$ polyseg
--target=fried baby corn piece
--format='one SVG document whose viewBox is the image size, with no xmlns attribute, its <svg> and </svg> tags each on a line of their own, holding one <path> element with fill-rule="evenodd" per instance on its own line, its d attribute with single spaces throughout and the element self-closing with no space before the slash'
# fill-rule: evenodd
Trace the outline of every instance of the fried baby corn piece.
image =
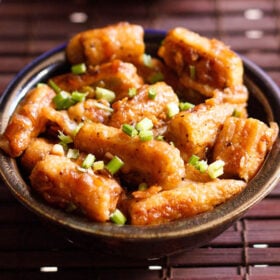
<svg viewBox="0 0 280 280">
<path fill-rule="evenodd" d="M 270 151 L 275 140 L 278 134 L 279 127 L 275 122 L 270 123 L 271 129 L 264 123 L 256 119 L 251 118 L 245 119 L 233 117 L 229 117 L 225 122 L 222 130 L 218 136 L 214 146 L 213 155 L 214 160 L 222 159 L 225 163 L 224 170 L 225 175 L 232 176 L 237 176 L 247 181 L 248 181 L 256 174 L 264 160 L 266 154 Z"/>
<path fill-rule="evenodd" d="M 0 148 L 2 149 L 12 157 L 17 157 L 21 155 L 23 151 L 27 148 L 31 140 L 44 130 L 47 119 L 42 116 L 42 112 L 45 107 L 51 108 L 52 99 L 55 95 L 55 93 L 51 88 L 46 85 L 40 85 L 29 92 L 24 99 L 17 108 L 10 121 L 4 133 L 1 137 L 0 142 Z"/>
<path fill-rule="evenodd" d="M 135 198 L 127 201 L 128 204 L 127 209 L 130 219 L 131 225 L 149 225 L 160 224 L 175 220 L 193 216 L 203 212 L 210 211 L 216 206 L 226 201 L 239 193 L 245 188 L 246 184 L 245 182 L 240 180 L 224 179 L 221 180 L 217 179 L 216 180 L 204 183 L 193 182 L 188 180 L 186 181 L 182 181 L 176 188 L 169 190 L 164 190 L 158 193 L 143 199 L 139 199 Z M 137 191 L 137 195 L 139 196 L 139 191 Z"/>
<path fill-rule="evenodd" d="M 71 73 L 63 74 L 52 78 L 53 81 L 63 90 L 70 92 L 77 90 L 83 92 L 88 92 L 89 89 L 88 86 L 92 87 L 92 91 L 97 86 L 109 89 L 115 92 L 116 96 L 116 100 L 121 99 L 128 95 L 129 88 L 138 88 L 143 84 L 143 80 L 137 73 L 137 69 L 133 64 L 120 61 L 121 60 L 114 60 L 107 63 L 90 68 L 87 73 L 78 75 Z"/>
<path fill-rule="evenodd" d="M 66 55 L 71 64 L 76 64 L 85 62 L 89 65 L 96 65 L 116 59 L 119 59 L 128 62 L 138 61 L 143 54 L 145 49 L 143 37 L 144 37 L 144 29 L 139 25 L 134 25 L 126 22 L 122 22 L 117 24 L 108 26 L 103 28 L 94 29 L 82 32 L 74 36 L 69 42 L 66 49 Z"/>
<path fill-rule="evenodd" d="M 138 184 L 142 182 L 146 182 L 149 184 L 158 184 L 164 188 L 170 188 L 177 185 L 185 175 L 184 163 L 180 156 L 179 150 L 165 142 L 154 140 L 142 142 L 138 137 L 131 137 L 126 134 L 120 129 L 108 126 L 98 123 L 91 123 L 87 122 L 80 129 L 74 140 L 75 147 L 82 151 L 93 154 L 98 158 L 104 159 L 105 154 L 108 153 L 115 155 L 122 159 L 124 165 L 120 171 L 124 176 L 124 177 L 130 174 L 134 174 L 134 184 Z"/>
<path fill-rule="evenodd" d="M 216 89 L 224 90 L 226 88 L 232 88 L 243 84 L 243 67 L 241 59 L 223 43 L 215 39 L 209 39 L 186 29 L 178 27 L 169 32 L 158 51 L 159 56 L 164 59 L 165 63 L 174 70 L 175 70 L 180 78 L 180 81 L 185 87 L 193 89 L 208 97 L 213 96 L 213 90 Z"/>
<path fill-rule="evenodd" d="M 25 170 L 29 173 L 30 173 L 36 164 L 38 162 L 43 159 L 49 154 L 50 154 L 53 148 L 54 144 L 50 141 L 44 138 L 34 138 L 30 143 L 27 148 L 24 152 L 20 159 L 20 161 Z"/>
<path fill-rule="evenodd" d="M 65 157 L 51 155 L 47 155 L 44 159 L 36 164 L 31 174 L 30 178 L 32 187 L 49 203 L 65 209 L 66 207 L 72 204 L 79 208 L 89 219 L 101 222 L 105 222 L 109 219 L 110 215 L 116 208 L 117 203 L 122 191 L 122 189 L 118 183 L 114 179 L 104 176 L 88 172 L 82 172 L 77 169 L 78 165 Z"/>
<path fill-rule="evenodd" d="M 182 158 L 187 162 L 191 155 L 196 155 L 202 158 L 206 158 L 206 154 L 209 148 L 213 147 L 218 133 L 227 117 L 232 115 L 235 109 L 242 110 L 242 106 L 228 103 L 208 104 L 204 103 L 194 107 L 193 109 L 178 113 L 168 124 L 166 139 L 173 142 L 178 149 L 180 150 Z"/>
<path fill-rule="evenodd" d="M 138 89 L 137 93 L 134 97 L 129 99 L 127 98 L 120 100 L 116 102 L 112 105 L 114 111 L 108 124 L 115 127 L 119 128 L 123 124 L 134 124 L 140 121 L 144 118 L 148 118 L 152 121 L 155 128 L 162 126 L 166 122 L 168 118 L 167 113 L 167 105 L 172 102 L 178 106 L 179 102 L 177 95 L 174 93 L 173 89 L 164 82 L 158 82 L 152 85 L 145 85 Z M 152 92 L 156 93 L 154 98 L 150 98 L 148 94 Z"/>
</svg>

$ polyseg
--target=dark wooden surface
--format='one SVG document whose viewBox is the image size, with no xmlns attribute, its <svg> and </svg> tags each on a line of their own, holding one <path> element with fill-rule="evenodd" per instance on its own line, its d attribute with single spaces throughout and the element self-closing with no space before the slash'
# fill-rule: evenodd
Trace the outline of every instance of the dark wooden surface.
<svg viewBox="0 0 280 280">
<path fill-rule="evenodd" d="M 37 218 L 17 202 L 9 192 L 0 180 L 0 279 L 166 279 L 208 280 L 212 279 L 261 280 L 280 280 L 280 183 L 271 194 L 251 210 L 239 221 L 209 244 L 193 251 L 159 259 L 138 261 L 105 256 L 100 252 L 89 252 L 74 245 L 52 233 L 40 224 Z M 68 40 L 73 34 L 86 29 L 101 26 L 123 20 L 141 24 L 146 28 L 168 29 L 177 26 L 185 26 L 204 35 L 220 38 L 235 50 L 247 56 L 260 66 L 280 85 L 280 0 L 198 0 L 194 1 L 182 0 L 145 0 L 124 1 L 106 0 L 91 1 L 81 0 L 55 1 L 1 0 L 0 5 L 0 89 L 1 93 L 16 73 L 36 56 Z M 81 22 L 72 21 L 77 12 L 88 19 Z"/>
</svg>

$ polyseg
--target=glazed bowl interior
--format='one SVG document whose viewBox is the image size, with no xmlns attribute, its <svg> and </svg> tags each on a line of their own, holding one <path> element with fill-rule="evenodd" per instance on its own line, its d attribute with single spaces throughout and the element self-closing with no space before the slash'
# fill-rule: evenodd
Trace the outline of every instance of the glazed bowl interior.
<svg viewBox="0 0 280 280">
<path fill-rule="evenodd" d="M 74 234 L 66 236 L 79 241 L 87 239 L 87 249 L 93 240 L 97 240 L 99 247 L 107 247 L 107 251 L 121 253 L 129 256 L 129 246 L 136 255 L 138 249 L 140 257 L 150 257 L 166 255 L 188 248 L 198 247 L 208 242 L 228 227 L 246 212 L 251 207 L 267 195 L 278 182 L 280 174 L 280 142 L 278 137 L 271 151 L 268 155 L 260 171 L 249 183 L 247 187 L 243 192 L 227 202 L 217 207 L 212 211 L 201 214 L 194 217 L 155 226 L 133 226 L 129 225 L 119 226 L 109 223 L 96 223 L 88 220 L 84 217 L 76 216 L 50 206 L 44 202 L 32 192 L 20 169 L 17 161 L 0 152 L 2 178 L 11 191 L 20 202 L 43 219 L 58 227 L 61 231 Z M 30 89 L 40 82 L 45 82 L 52 76 L 69 71 L 69 66 L 65 58 L 65 45 L 62 45 L 48 52 L 36 59 L 19 73 L 1 96 L 0 113 L 0 133 L 4 132 L 9 120 L 17 105 Z M 260 119 L 267 123 L 274 121 L 280 124 L 280 95 L 278 86 L 260 69 L 253 63 L 242 56 L 245 71 L 244 80 L 250 92 L 250 98 L 248 104 L 248 111 L 250 116 Z M 158 47 L 164 36 L 164 32 L 150 31 L 145 32 L 146 52 L 155 55 Z"/>
</svg>

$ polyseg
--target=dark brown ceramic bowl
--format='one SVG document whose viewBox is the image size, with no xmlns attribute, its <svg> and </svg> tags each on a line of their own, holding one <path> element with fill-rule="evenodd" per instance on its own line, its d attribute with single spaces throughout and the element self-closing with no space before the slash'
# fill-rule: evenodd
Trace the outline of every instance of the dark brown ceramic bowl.
<svg viewBox="0 0 280 280">
<path fill-rule="evenodd" d="M 154 226 L 119 226 L 109 223 L 102 224 L 88 221 L 87 219 L 63 212 L 48 205 L 35 195 L 25 181 L 16 160 L 13 159 L 0 152 L 1 174 L 7 186 L 20 202 L 66 237 L 88 249 L 101 250 L 102 252 L 142 258 L 157 257 L 200 246 L 205 244 L 229 227 L 250 208 L 266 196 L 278 182 L 280 175 L 280 141 L 279 136 L 272 149 L 258 174 L 253 178 L 243 192 L 229 201 L 217 207 L 212 211 L 195 216 L 195 217 L 172 222 L 167 224 Z M 27 92 L 39 82 L 43 82 L 53 75 L 64 72 L 69 69 L 64 54 L 65 44 L 40 56 L 18 74 L 1 97 L 0 112 L 0 134 L 4 131 L 11 116 L 17 105 Z M 266 122 L 275 121 L 280 125 L 280 92 L 278 86 L 260 69 L 247 59 L 243 58 L 245 70 L 245 83 L 250 92 L 250 97 L 248 109 L 251 116 L 256 117 Z M 163 38 L 164 32 L 146 31 L 145 37 L 148 53 L 155 54 L 156 50 Z"/>
</svg>

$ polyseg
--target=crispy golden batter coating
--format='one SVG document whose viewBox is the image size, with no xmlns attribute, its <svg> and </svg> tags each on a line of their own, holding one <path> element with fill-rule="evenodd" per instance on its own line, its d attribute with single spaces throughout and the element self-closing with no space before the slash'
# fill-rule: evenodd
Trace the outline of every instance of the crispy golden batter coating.
<svg viewBox="0 0 280 280">
<path fill-rule="evenodd" d="M 36 164 L 38 162 L 43 159 L 49 154 L 50 154 L 53 148 L 54 144 L 46 139 L 44 138 L 34 138 L 30 143 L 27 148 L 24 152 L 21 158 L 21 163 L 25 170 L 29 173 L 30 173 Z"/>
<path fill-rule="evenodd" d="M 143 54 L 145 49 L 143 37 L 144 37 L 144 29 L 140 26 L 131 24 L 124 22 L 122 22 L 117 24 L 98 29 L 94 29 L 82 32 L 74 36 L 69 42 L 66 49 L 66 55 L 71 64 L 76 64 L 85 62 L 89 65 L 96 65 L 116 59 L 119 59 L 128 62 L 137 62 Z"/>
<path fill-rule="evenodd" d="M 177 72 L 181 82 L 185 87 L 193 89 L 209 97 L 213 96 L 213 90 L 216 89 L 224 90 L 226 88 L 232 88 L 243 84 L 243 72 L 242 59 L 221 42 L 215 39 L 208 39 L 188 30 L 188 29 L 178 27 L 171 30 L 167 35 L 158 51 L 159 56 L 163 58 L 166 64 Z"/>
<path fill-rule="evenodd" d="M 258 120 L 251 118 L 246 119 L 231 117 L 226 120 L 222 130 L 218 137 L 214 147 L 213 156 L 215 160 L 220 159 L 225 161 L 224 172 L 229 176 L 237 176 L 247 181 L 249 181 L 256 173 L 259 169 L 266 155 L 271 148 L 278 134 L 278 127 L 276 123 L 271 123 L 271 129 L 264 123 Z"/>
<path fill-rule="evenodd" d="M 55 92 L 51 88 L 46 85 L 41 85 L 31 90 L 17 108 L 0 140 L 0 147 L 7 153 L 13 157 L 19 157 L 28 146 L 30 142 L 33 138 L 38 136 L 39 133 L 43 131 L 46 123 L 46 119 L 42 116 L 42 112 L 45 107 L 50 107 L 52 102 L 52 98 L 55 96 Z"/>
<path fill-rule="evenodd" d="M 57 76 L 51 79 L 63 90 L 70 92 L 77 90 L 82 92 L 87 91 L 87 86 L 93 87 L 93 90 L 97 86 L 103 87 L 111 90 L 115 92 L 116 96 L 116 100 L 122 99 L 128 95 L 128 90 L 131 88 L 138 88 L 143 85 L 143 81 L 142 77 L 137 74 L 137 69 L 133 64 L 124 62 L 119 60 L 115 60 L 90 68 L 87 73 L 78 75 L 72 73 L 68 73 Z"/>
<path fill-rule="evenodd" d="M 136 183 L 146 182 L 149 184 L 158 184 L 164 188 L 171 188 L 175 186 L 181 181 L 185 174 L 184 163 L 180 156 L 178 149 L 165 142 L 154 140 L 143 142 L 137 137 L 131 137 L 127 135 L 119 129 L 101 124 L 97 123 L 85 123 L 76 136 L 74 140 L 75 147 L 82 151 L 95 154 L 99 158 L 104 158 L 105 154 L 108 153 L 119 156 L 124 162 L 124 166 L 121 170 L 124 175 L 131 173 L 135 174 L 134 179 Z"/>
<path fill-rule="evenodd" d="M 230 104 L 231 103 L 206 104 L 205 103 L 199 105 L 188 111 L 181 112 L 171 119 L 168 125 L 166 137 L 169 141 L 173 141 L 175 145 L 179 149 L 184 160 L 188 161 L 189 157 L 194 154 L 202 158 L 206 158 L 207 151 L 214 145 L 217 135 L 227 117 L 232 115 L 236 107 L 240 110 L 240 105 Z"/>
<path fill-rule="evenodd" d="M 203 212 L 212 210 L 215 206 L 220 204 L 242 191 L 246 186 L 246 182 L 239 180 L 225 180 L 216 180 L 204 183 L 200 183 L 191 181 L 184 181 L 176 188 L 169 190 L 164 190 L 146 198 L 140 199 L 135 198 L 127 201 L 128 205 L 127 207 L 130 217 L 131 224 L 136 225 L 149 225 L 160 224 L 175 220 L 193 216 Z"/>
<path fill-rule="evenodd" d="M 140 121 L 145 117 L 150 119 L 153 123 L 155 128 L 161 127 L 166 123 L 168 119 L 167 112 L 167 105 L 170 103 L 179 104 L 178 96 L 174 93 L 173 89 L 164 82 L 159 82 L 152 85 L 145 85 L 138 89 L 136 96 L 130 99 L 129 98 L 123 99 L 114 103 L 112 107 L 113 107 L 114 111 L 108 124 L 115 127 L 119 128 L 123 124 L 134 124 Z M 151 91 L 155 92 L 156 95 L 154 99 L 149 98 L 149 92 Z"/>
<path fill-rule="evenodd" d="M 109 220 L 110 215 L 116 208 L 117 203 L 122 191 L 122 189 L 116 180 L 108 177 L 87 172 L 82 172 L 77 169 L 78 165 L 66 157 L 51 155 L 47 155 L 44 159 L 36 164 L 30 176 L 31 183 L 34 189 L 48 202 L 59 207 L 65 208 L 71 204 L 73 204 L 81 210 L 88 217 L 93 220 L 103 222 Z"/>
</svg>

